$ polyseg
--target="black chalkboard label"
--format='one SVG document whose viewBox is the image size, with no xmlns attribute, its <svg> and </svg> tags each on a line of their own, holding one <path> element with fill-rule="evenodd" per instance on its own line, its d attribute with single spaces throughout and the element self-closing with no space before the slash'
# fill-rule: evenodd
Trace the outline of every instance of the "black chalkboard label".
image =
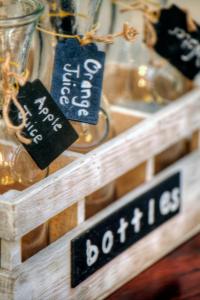
<svg viewBox="0 0 200 300">
<path fill-rule="evenodd" d="M 39 168 L 44 169 L 65 150 L 77 140 L 78 136 L 76 132 L 71 125 L 66 119 L 42 83 L 38 80 L 31 82 L 27 82 L 25 86 L 19 88 L 18 100 L 26 113 L 26 127 L 23 131 L 24 136 L 32 140 L 31 144 L 24 146 L 38 166 Z M 16 108 L 12 106 L 11 112 L 11 116 L 16 125 L 20 119 L 20 115 L 16 112 Z"/>
<path fill-rule="evenodd" d="M 157 35 L 157 41 L 154 47 L 159 54 L 165 58 L 189 79 L 193 79 L 199 73 L 200 69 L 200 28 L 197 24 L 197 30 L 194 32 L 189 32 L 187 24 L 186 13 L 173 4 L 169 9 L 162 9 L 159 21 L 155 26 L 156 31 Z"/>
<path fill-rule="evenodd" d="M 75 287 L 87 278 L 135 243 L 167 221 L 180 212 L 181 203 L 180 173 L 177 173 L 172 176 L 150 190 L 136 199 L 127 204 L 104 219 L 99 223 L 90 228 L 71 242 L 71 287 Z"/>
<path fill-rule="evenodd" d="M 65 41 L 61 41 L 57 43 L 51 92 L 53 98 L 67 119 L 80 122 L 92 124 L 97 124 L 100 107 L 100 102 L 102 90 L 103 75 L 104 69 L 105 53 L 99 50 L 95 44 L 90 44 L 85 46 L 81 46 L 77 39 L 68 39 Z"/>
</svg>

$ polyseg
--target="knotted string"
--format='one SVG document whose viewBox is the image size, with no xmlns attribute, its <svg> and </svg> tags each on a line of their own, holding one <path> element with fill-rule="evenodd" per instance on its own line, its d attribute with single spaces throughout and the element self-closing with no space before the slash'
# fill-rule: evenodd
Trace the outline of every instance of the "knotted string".
<svg viewBox="0 0 200 300">
<path fill-rule="evenodd" d="M 26 125 L 26 114 L 23 108 L 19 102 L 17 98 L 17 97 L 19 90 L 19 86 L 23 86 L 27 82 L 29 74 L 30 73 L 26 70 L 24 74 L 18 74 L 10 70 L 10 66 L 13 65 L 18 67 L 17 63 L 11 62 L 11 60 L 10 53 L 6 53 L 6 55 L 5 59 L 1 59 L 0 61 L 2 64 L 2 77 L 3 99 L 3 105 L 2 109 L 3 113 L 3 117 L 6 125 L 8 129 L 11 134 L 16 134 L 16 135 L 20 142 L 24 143 L 25 144 L 30 144 L 32 140 L 25 138 L 22 134 L 23 129 Z M 17 125 L 13 124 L 13 123 L 9 116 L 10 111 L 10 107 L 12 103 L 13 102 L 20 114 L 22 119 L 21 124 Z"/>
<path fill-rule="evenodd" d="M 109 44 L 114 42 L 115 38 L 122 37 L 123 37 L 128 41 L 133 41 L 135 38 L 137 34 L 136 30 L 132 27 L 129 26 L 127 22 L 123 25 L 123 29 L 122 32 L 114 34 L 109 34 L 104 36 L 100 36 L 96 35 L 96 33 L 99 28 L 99 24 L 93 26 L 91 30 L 92 31 L 87 32 L 82 38 L 80 36 L 76 35 L 68 35 L 51 32 L 39 26 L 38 25 L 38 30 L 51 34 L 58 37 L 67 38 L 74 38 L 78 39 L 81 45 L 86 45 L 95 42 L 105 43 Z M 51 12 L 47 15 L 50 17 L 58 17 L 63 18 L 71 16 L 76 16 L 88 19 L 88 16 L 82 13 L 74 13 L 61 10 L 57 12 Z"/>
<path fill-rule="evenodd" d="M 123 23 L 123 28 L 121 32 L 112 34 L 109 34 L 104 36 L 100 36 L 96 35 L 96 32 L 99 28 L 99 26 L 93 26 L 93 28 L 82 37 L 80 43 L 82 45 L 86 45 L 94 42 L 98 42 L 103 43 L 110 44 L 114 43 L 115 39 L 119 37 L 123 37 L 126 40 L 131 42 L 134 41 L 137 34 L 137 31 L 127 23 L 125 23 L 124 25 Z"/>
<path fill-rule="evenodd" d="M 129 4 L 125 3 L 120 0 L 112 0 L 115 4 L 119 5 L 122 7 L 121 12 L 134 11 L 138 11 L 142 12 L 144 20 L 144 31 L 145 41 L 148 47 L 152 47 L 156 44 L 157 40 L 157 35 L 154 27 L 153 24 L 157 23 L 160 15 L 160 5 L 152 0 L 143 0 L 135 1 L 131 4 Z"/>
<path fill-rule="evenodd" d="M 77 39 L 80 43 L 81 46 L 86 45 L 95 42 L 110 44 L 114 42 L 116 38 L 121 37 L 130 42 L 134 41 L 137 34 L 137 32 L 131 25 L 130 27 L 128 23 L 123 24 L 123 29 L 120 33 L 110 34 L 103 36 L 96 35 L 97 30 L 99 29 L 99 25 L 94 25 L 91 30 L 91 31 L 88 32 L 82 37 L 78 35 L 71 35 L 63 34 L 51 31 L 41 27 L 41 25 L 37 26 L 37 30 L 38 30 L 44 33 L 52 35 L 52 36 L 64 38 L 66 39 L 71 38 Z"/>
</svg>

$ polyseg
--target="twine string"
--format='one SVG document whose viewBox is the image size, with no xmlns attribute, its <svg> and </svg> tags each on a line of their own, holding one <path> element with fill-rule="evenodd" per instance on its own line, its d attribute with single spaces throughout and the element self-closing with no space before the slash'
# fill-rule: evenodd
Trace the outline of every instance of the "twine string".
<svg viewBox="0 0 200 300">
<path fill-rule="evenodd" d="M 53 32 L 53 35 L 55 36 L 66 38 L 74 38 L 78 39 L 81 45 L 85 45 L 90 43 L 93 42 L 112 43 L 114 42 L 115 38 L 122 37 L 129 41 L 135 40 L 134 39 L 137 33 L 135 30 L 126 23 L 125 23 L 123 27 L 123 31 L 118 33 L 105 35 L 106 36 L 100 36 L 96 35 L 96 31 L 100 28 L 99 24 L 93 26 L 91 30 L 84 35 L 83 38 L 79 38 L 81 37 L 77 35 L 72 35 L 58 34 Z M 87 19 L 88 19 L 88 16 L 82 13 L 74 13 L 61 10 L 57 11 L 59 12 L 51 12 L 47 15 L 50 17 L 58 17 L 63 18 L 71 16 L 80 17 Z M 45 29 L 40 26 L 37 26 L 39 30 L 47 33 L 52 34 L 52 32 Z"/>
<path fill-rule="evenodd" d="M 157 41 L 157 35 L 155 29 L 153 25 L 154 24 L 159 21 L 158 20 L 160 15 L 160 5 L 152 0 L 144 0 L 134 1 L 133 3 L 129 4 L 122 2 L 124 1 L 118 0 L 112 0 L 115 4 L 119 5 L 122 7 L 120 11 L 123 13 L 125 12 L 132 11 L 138 11 L 142 12 L 144 20 L 144 31 L 145 41 L 148 47 L 152 48 L 156 43 Z"/>
<path fill-rule="evenodd" d="M 27 82 L 29 74 L 30 73 L 26 70 L 24 74 L 18 74 L 14 72 L 10 71 L 10 66 L 13 65 L 17 66 L 17 64 L 16 63 L 12 63 L 11 60 L 10 53 L 6 53 L 6 56 L 4 60 L 2 59 L 0 60 L 2 63 L 2 76 L 3 98 L 3 105 L 2 109 L 3 113 L 3 117 L 6 125 L 8 129 L 11 134 L 16 134 L 17 138 L 18 136 L 19 141 L 25 144 L 30 144 L 31 140 L 24 137 L 22 133 L 22 131 L 26 125 L 26 114 L 22 106 L 19 102 L 17 98 L 17 97 L 19 90 L 19 85 L 22 86 Z M 13 102 L 20 114 L 22 119 L 20 124 L 18 125 L 13 124 L 12 120 L 11 120 L 9 115 L 10 111 L 10 107 Z"/>
<path fill-rule="evenodd" d="M 81 46 L 87 45 L 94 42 L 104 43 L 109 44 L 114 43 L 115 39 L 119 37 L 123 37 L 126 41 L 132 42 L 134 41 L 137 34 L 137 31 L 131 26 L 127 23 L 125 23 L 121 32 L 112 34 L 108 34 L 103 36 L 97 35 L 96 33 L 99 28 L 99 25 L 94 25 L 90 31 L 85 33 L 86 34 L 82 37 L 78 35 L 72 35 L 57 33 L 41 27 L 41 25 L 37 25 L 37 30 L 50 35 L 67 39 L 69 38 L 73 38 L 78 40 Z"/>
<path fill-rule="evenodd" d="M 115 43 L 114 42 L 116 38 L 121 37 L 125 39 L 127 41 L 132 42 L 134 41 L 137 34 L 137 31 L 127 23 L 125 23 L 124 25 L 123 23 L 123 28 L 121 32 L 116 33 L 112 34 L 108 34 L 104 36 L 100 36 L 96 35 L 96 33 L 99 28 L 99 26 L 97 25 L 93 26 L 93 28 L 88 32 L 84 35 L 80 42 L 81 45 L 85 45 L 89 44 L 93 42 L 97 42 L 109 44 Z"/>
</svg>

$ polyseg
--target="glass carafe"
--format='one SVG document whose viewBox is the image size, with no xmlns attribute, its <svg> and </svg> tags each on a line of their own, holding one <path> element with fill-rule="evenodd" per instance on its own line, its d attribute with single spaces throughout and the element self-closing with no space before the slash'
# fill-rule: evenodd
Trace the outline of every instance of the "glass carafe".
<svg viewBox="0 0 200 300">
<path fill-rule="evenodd" d="M 39 1 L 35 0 L 0 0 L 0 57 L 1 61 L 0 68 L 0 105 L 1 109 L 0 114 L 0 194 L 12 189 L 17 190 L 22 190 L 46 176 L 47 170 L 41 171 L 36 165 L 32 159 L 15 137 L 9 133 L 6 125 L 2 116 L 2 109 L 4 93 L 3 92 L 3 85 L 2 70 L 3 64 L 7 55 L 10 55 L 10 70 L 16 73 L 21 74 L 26 68 L 28 53 L 33 33 L 38 20 L 43 11 L 43 7 Z M 47 232 L 46 225 L 45 225 L 38 228 L 22 240 L 22 257 L 23 259 L 31 253 L 36 252 L 47 244 Z"/>
<path fill-rule="evenodd" d="M 28 52 L 30 45 L 32 34 L 35 28 L 38 19 L 43 10 L 43 6 L 39 2 L 31 0 L 18 1 L 5 0 L 7 1 L 1 1 L 0 6 L 0 56 L 1 60 L 0 69 L 0 100 L 1 110 L 2 112 L 3 98 L 2 67 L 7 54 L 9 54 L 11 63 L 10 64 L 10 70 L 20 74 L 25 70 L 26 66 Z M 0 161 L 1 165 L 0 170 L 0 185 L 3 190 L 14 188 L 19 189 L 23 189 L 23 187 L 31 184 L 43 177 L 45 172 L 40 171 L 28 154 L 13 135 L 9 134 L 1 112 L 0 125 Z"/>
<path fill-rule="evenodd" d="M 60 0 L 56 2 L 49 0 L 49 6 L 52 14 L 51 23 L 57 32 L 69 34 L 78 34 L 82 35 L 90 30 L 97 21 L 101 5 L 101 0 L 66 0 L 64 1 Z M 71 150 L 85 154 L 107 140 L 113 137 L 114 133 L 113 127 L 110 118 L 108 104 L 104 97 L 102 97 L 101 104 L 101 110 L 99 114 L 99 120 L 97 125 L 91 125 L 75 122 L 71 123 L 79 135 L 79 140 L 71 146 Z M 89 217 L 113 201 L 114 197 L 114 182 L 109 184 L 86 199 L 86 216 Z M 57 15 L 61 10 L 69 13 L 72 15 L 62 18 Z"/>
<path fill-rule="evenodd" d="M 149 112 L 159 109 L 161 105 L 168 103 L 171 101 L 176 99 L 186 92 L 191 86 L 191 82 L 188 80 L 178 71 L 165 60 L 156 54 L 152 49 L 148 48 L 144 42 L 144 20 L 143 13 L 138 10 L 123 12 L 123 5 L 117 4 L 118 5 L 113 4 L 115 12 L 114 23 L 114 30 L 117 31 L 126 20 L 139 32 L 134 43 L 130 43 L 118 40 L 115 44 L 110 46 L 107 57 L 106 71 L 104 85 L 105 94 L 112 103 L 115 103 L 132 108 L 146 110 Z M 168 1 L 157 1 L 161 8 Z M 124 1 L 123 3 L 129 4 L 129 1 Z"/>
</svg>

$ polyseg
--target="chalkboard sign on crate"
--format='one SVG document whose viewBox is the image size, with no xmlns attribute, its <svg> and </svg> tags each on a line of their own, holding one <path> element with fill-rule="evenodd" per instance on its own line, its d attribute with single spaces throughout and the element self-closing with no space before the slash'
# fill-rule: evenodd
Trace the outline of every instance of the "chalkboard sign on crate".
<svg viewBox="0 0 200 300">
<path fill-rule="evenodd" d="M 47 299 L 102 299 L 191 237 L 200 230 L 200 187 L 199 183 L 200 169 L 199 131 L 200 127 L 200 90 L 196 89 L 154 114 L 150 115 L 112 106 L 112 112 L 118 134 L 116 137 L 85 155 L 73 154 L 76 158 L 74 162 L 60 170 L 53 170 L 52 174 L 44 180 L 21 192 L 11 191 L 0 197 L 0 228 L 1 250 L 0 289 L 0 299 L 12 300 Z M 76 211 L 72 230 L 44 249 L 23 262 L 21 254 L 21 240 L 23 236 L 68 208 L 70 212 L 71 206 Z M 118 200 L 89 219 L 85 221 L 85 197 L 114 180 L 116 180 Z"/>
</svg>

